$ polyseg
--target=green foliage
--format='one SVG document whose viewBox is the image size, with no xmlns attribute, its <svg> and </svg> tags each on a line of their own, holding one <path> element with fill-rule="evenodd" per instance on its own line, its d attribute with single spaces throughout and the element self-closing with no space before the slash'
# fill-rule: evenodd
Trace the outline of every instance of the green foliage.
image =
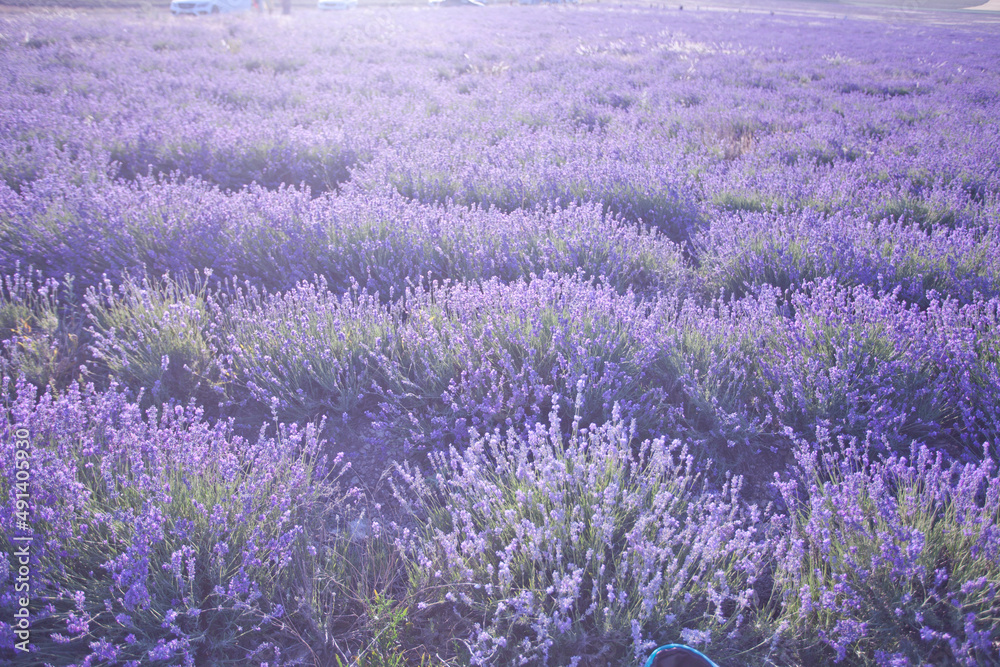
<svg viewBox="0 0 1000 667">
<path fill-rule="evenodd" d="M 237 291 L 228 297 L 219 314 L 219 334 L 231 356 L 223 372 L 235 399 L 250 399 L 265 410 L 277 410 L 283 419 L 306 420 L 329 414 L 344 415 L 355 410 L 372 387 L 374 369 L 370 361 L 373 351 L 380 349 L 394 327 L 388 312 L 375 297 L 353 291 L 339 297 L 328 292 L 325 280 L 318 284 L 302 284 L 286 293 L 269 295 L 254 289 Z"/>
<path fill-rule="evenodd" d="M 26 276 L 19 273 L 5 277 L 0 288 L 0 369 L 12 376 L 22 374 L 33 384 L 39 387 L 51 385 L 62 386 L 73 380 L 85 351 L 80 345 L 83 329 L 73 294 L 73 280 L 70 276 L 61 284 L 56 280 L 43 281 L 40 276 L 31 276 L 29 271 Z"/>
<path fill-rule="evenodd" d="M 915 225 L 925 232 L 929 233 L 935 230 L 948 229 L 954 229 L 958 223 L 958 216 L 954 210 L 937 205 L 912 196 L 902 196 L 886 202 L 880 207 L 872 211 L 869 216 L 873 222 L 879 222 L 886 219 L 890 221 Z"/>
<path fill-rule="evenodd" d="M 772 204 L 764 199 L 762 195 L 730 192 L 722 192 L 713 196 L 712 203 L 722 209 L 729 211 L 738 211 L 761 212 L 771 209 Z"/>
<path fill-rule="evenodd" d="M 85 297 L 86 307 L 92 325 L 90 332 L 94 338 L 94 352 L 105 372 L 136 391 L 147 391 L 145 402 L 159 405 L 171 398 L 183 402 L 195 397 L 207 403 L 219 398 L 219 370 L 210 345 L 209 291 L 203 279 L 195 277 L 193 281 L 165 276 L 162 280 L 128 279 L 115 289 L 108 280 L 99 288 L 91 288 Z"/>
<path fill-rule="evenodd" d="M 406 664 L 399 640 L 400 629 L 406 620 L 408 608 L 400 605 L 395 605 L 392 599 L 374 590 L 368 604 L 367 614 L 369 631 L 374 635 L 371 642 L 361 654 L 355 658 L 354 663 L 357 667 L 402 667 Z"/>
</svg>

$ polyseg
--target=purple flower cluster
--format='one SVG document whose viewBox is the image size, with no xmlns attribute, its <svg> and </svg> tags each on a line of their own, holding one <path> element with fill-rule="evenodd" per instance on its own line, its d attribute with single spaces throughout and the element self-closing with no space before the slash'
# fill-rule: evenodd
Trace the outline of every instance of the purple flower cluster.
<svg viewBox="0 0 1000 667">
<path fill-rule="evenodd" d="M 122 282 L 116 289 L 107 278 L 99 289 L 89 290 L 83 303 L 92 323 L 90 348 L 94 357 L 102 363 L 108 373 L 138 390 L 148 392 L 150 398 L 158 403 L 171 398 L 184 403 L 191 398 L 210 399 L 209 386 L 217 375 L 207 340 L 208 312 L 204 286 L 199 281 L 192 285 L 170 281 L 157 285 L 147 280 Z"/>
<path fill-rule="evenodd" d="M 251 443 L 233 435 L 229 422 L 207 423 L 199 409 L 178 407 L 145 413 L 114 386 L 106 391 L 72 386 L 62 396 L 49 392 L 37 398 L 34 387 L 23 381 L 13 388 L 5 377 L 0 418 L 5 460 L 14 461 L 13 428 L 30 431 L 32 470 L 29 513 L 35 537 L 31 544 L 32 660 L 63 664 L 98 664 L 108 660 L 133 666 L 161 659 L 184 665 L 252 655 L 280 659 L 280 651 L 273 644 L 282 626 L 283 604 L 296 609 L 295 593 L 306 544 L 305 528 L 339 510 L 322 505 L 330 499 L 327 464 L 321 454 L 315 428 L 280 427 L 278 435 Z M 3 465 L 4 500 L 0 513 L 6 547 L 15 533 L 15 466 Z M 0 601 L 4 609 L 12 609 L 17 596 L 8 584 Z M 12 636 L 4 620 L 4 652 L 12 649 Z"/>
<path fill-rule="evenodd" d="M 441 606 L 473 627 L 471 664 L 563 664 L 567 658 L 599 660 L 603 663 L 639 661 L 666 636 L 680 636 L 693 643 L 725 642 L 737 646 L 758 596 L 753 586 L 764 570 L 766 547 L 757 531 L 761 511 L 740 501 L 740 479 L 728 480 L 718 492 L 707 491 L 689 452 L 679 441 L 647 440 L 635 450 L 631 431 L 616 409 L 604 425 L 582 429 L 579 414 L 585 382 L 580 379 L 571 433 L 565 437 L 556 411 L 523 438 L 514 435 L 477 437 L 466 449 L 432 453 L 429 474 L 404 466 L 398 470 L 404 498 L 412 498 L 418 515 L 426 517 L 425 531 L 402 545 L 413 556 L 421 598 L 418 611 Z"/>
<path fill-rule="evenodd" d="M 867 443 L 836 441 L 821 433 L 817 441 L 801 441 L 796 451 L 799 478 L 777 484 L 791 513 L 773 520 L 779 536 L 775 539 L 776 579 L 783 595 L 783 631 L 809 637 L 835 650 L 835 660 L 872 661 L 881 665 L 906 664 L 990 664 L 996 660 L 996 601 L 1000 588 L 998 573 L 1000 538 L 996 525 L 1000 502 L 1000 477 L 989 451 L 980 463 L 950 464 L 927 447 L 914 447 L 911 456 L 870 461 Z"/>
</svg>

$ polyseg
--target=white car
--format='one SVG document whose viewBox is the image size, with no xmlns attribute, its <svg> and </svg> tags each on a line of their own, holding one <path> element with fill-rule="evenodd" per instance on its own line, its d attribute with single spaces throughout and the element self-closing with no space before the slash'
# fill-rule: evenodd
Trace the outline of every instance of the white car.
<svg viewBox="0 0 1000 667">
<path fill-rule="evenodd" d="M 343 10 L 358 7 L 358 0 L 318 0 L 317 7 L 321 10 Z"/>
<path fill-rule="evenodd" d="M 252 7 L 253 0 L 171 0 L 170 10 L 174 15 L 185 14 L 193 15 L 226 13 L 244 11 L 249 11 Z"/>
</svg>

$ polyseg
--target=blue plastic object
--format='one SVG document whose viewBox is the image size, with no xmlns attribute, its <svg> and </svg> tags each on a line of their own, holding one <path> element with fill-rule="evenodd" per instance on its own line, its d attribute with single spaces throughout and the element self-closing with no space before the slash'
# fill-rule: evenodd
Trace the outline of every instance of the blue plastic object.
<svg viewBox="0 0 1000 667">
<path fill-rule="evenodd" d="M 698 650 L 688 646 L 680 644 L 668 644 L 658 648 L 653 652 L 645 663 L 645 667 L 653 667 L 658 656 L 662 653 L 675 653 L 679 656 L 686 654 L 693 660 L 692 664 L 698 663 L 698 659 L 704 661 L 704 665 L 711 667 L 719 667 L 714 662 Z"/>
</svg>

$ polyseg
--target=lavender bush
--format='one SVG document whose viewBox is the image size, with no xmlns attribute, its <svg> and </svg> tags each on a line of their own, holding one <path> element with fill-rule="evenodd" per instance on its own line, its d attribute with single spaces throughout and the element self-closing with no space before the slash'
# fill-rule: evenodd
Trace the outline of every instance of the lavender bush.
<svg viewBox="0 0 1000 667">
<path fill-rule="evenodd" d="M 610 289 L 577 279 L 548 275 L 506 286 L 494 280 L 480 286 L 445 285 L 406 294 L 406 319 L 389 354 L 375 359 L 379 368 L 396 371 L 386 379 L 385 399 L 380 404 L 380 413 L 373 413 L 375 428 L 392 432 L 402 428 L 405 438 L 422 450 L 468 439 L 468 429 L 514 428 L 544 420 L 551 404 L 551 394 L 572 391 L 579 376 L 594 378 L 595 386 L 584 399 L 585 417 L 604 422 L 618 401 L 628 415 L 640 415 L 655 424 L 663 395 L 641 371 L 654 350 L 643 345 L 651 339 L 651 324 L 630 295 L 620 296 Z"/>
<path fill-rule="evenodd" d="M 976 665 L 996 661 L 999 571 L 997 523 L 999 487 L 995 461 L 988 457 L 976 464 L 949 464 L 925 446 L 914 447 L 911 457 L 890 457 L 882 461 L 870 461 L 867 444 L 855 440 L 837 442 L 821 431 L 814 442 L 802 440 L 795 452 L 801 479 L 778 484 L 791 512 L 778 523 L 784 535 L 777 540 L 775 577 L 782 592 L 783 618 L 778 632 L 793 635 L 795 643 L 807 638 L 818 643 L 807 654 L 810 660 L 846 660 L 887 665 L 932 663 Z"/>
<path fill-rule="evenodd" d="M 296 592 L 311 588 L 310 554 L 317 550 L 309 530 L 335 521 L 343 509 L 331 485 L 342 472 L 339 459 L 329 462 L 321 454 L 315 428 L 282 427 L 278 435 L 251 443 L 233 435 L 230 423 L 207 424 L 198 409 L 178 407 L 144 413 L 115 387 L 107 391 L 73 387 L 60 397 L 48 392 L 36 401 L 32 386 L 22 380 L 2 409 L 6 456 L 14 460 L 12 429 L 27 429 L 31 439 L 32 484 L 29 511 L 35 538 L 32 542 L 32 623 L 40 638 L 32 642 L 31 660 L 63 664 L 144 664 L 151 661 L 237 663 L 254 657 L 284 663 L 282 647 L 290 644 L 284 618 L 297 613 Z M 3 521 L 6 548 L 15 534 L 15 480 L 12 467 L 5 469 Z M 4 650 L 12 647 L 11 625 L 3 625 Z M 5 608 L 13 608 L 15 596 L 9 589 L 2 600 Z M 4 380 L 4 394 L 12 390 Z"/>
<path fill-rule="evenodd" d="M 160 285 L 147 280 L 122 282 L 116 290 L 107 279 L 100 290 L 92 289 L 86 294 L 85 309 L 93 324 L 91 329 L 93 354 L 109 374 L 138 391 L 147 391 L 150 398 L 159 404 L 169 397 L 185 402 L 192 397 L 210 398 L 211 385 L 217 384 L 218 373 L 208 345 L 209 322 L 204 284 L 188 285 L 171 281 L 168 276 Z"/>
<path fill-rule="evenodd" d="M 992 334 L 976 335 L 967 327 L 969 315 L 988 331 L 996 310 L 996 300 L 960 306 L 955 302 L 934 300 L 924 312 L 899 300 L 898 289 L 892 294 L 873 294 L 862 288 L 842 289 L 827 280 L 793 296 L 789 303 L 795 314 L 787 326 L 788 344 L 773 347 L 775 356 L 764 365 L 773 382 L 775 415 L 784 426 L 803 436 L 820 425 L 835 435 L 848 434 L 860 439 L 870 437 L 874 445 L 904 452 L 910 443 L 925 442 L 956 455 L 976 452 L 996 434 L 999 423 L 995 408 L 995 375 L 998 367 L 980 352 L 992 345 Z"/>
<path fill-rule="evenodd" d="M 739 502 L 740 479 L 729 480 L 718 492 L 708 492 L 693 467 L 693 458 L 680 442 L 646 441 L 635 449 L 631 431 L 616 409 L 604 426 L 583 428 L 579 419 L 585 382 L 578 382 L 577 414 L 565 438 L 556 411 L 524 438 L 498 434 L 474 438 L 468 449 L 434 453 L 427 476 L 407 467 L 398 470 L 405 491 L 425 523 L 420 533 L 405 538 L 402 546 L 413 554 L 412 584 L 419 593 L 417 614 L 452 614 L 468 625 L 470 663 L 568 664 L 640 661 L 662 636 L 678 636 L 688 642 L 729 652 L 745 641 L 756 596 L 753 584 L 763 571 L 763 543 L 755 533 L 760 511 Z"/>
<path fill-rule="evenodd" d="M 62 282 L 54 279 L 44 279 L 40 273 L 17 267 L 12 275 L 5 276 L 0 291 L 0 344 L 3 350 L 0 364 L 5 376 L 14 377 L 24 375 L 38 386 L 61 384 L 75 379 L 85 347 L 80 346 L 83 331 L 81 314 L 73 308 L 75 301 L 71 275 Z"/>
<path fill-rule="evenodd" d="M 300 419 L 314 418 L 321 415 L 348 419 L 372 389 L 375 367 L 368 362 L 392 332 L 393 323 L 385 307 L 367 293 L 336 296 L 328 292 L 325 280 L 317 284 L 303 283 L 285 294 L 267 295 L 251 288 L 236 290 L 224 310 L 217 343 L 223 360 L 222 374 L 231 381 L 234 400 L 255 402 L 258 406 Z"/>
</svg>

